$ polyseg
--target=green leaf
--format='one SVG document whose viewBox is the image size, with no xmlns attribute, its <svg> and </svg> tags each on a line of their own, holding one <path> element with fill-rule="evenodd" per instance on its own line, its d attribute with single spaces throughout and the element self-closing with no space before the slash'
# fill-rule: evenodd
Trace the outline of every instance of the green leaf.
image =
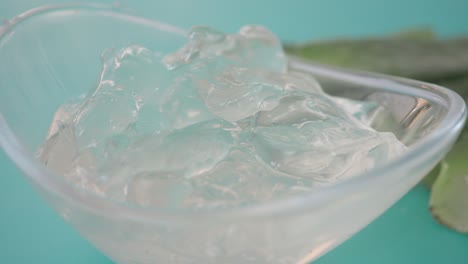
<svg viewBox="0 0 468 264">
<path fill-rule="evenodd" d="M 442 163 L 441 169 L 439 175 L 433 185 L 430 201 L 430 206 L 431 212 L 435 218 L 441 223 L 460 232 L 468 233 L 468 174 L 467 165 L 468 135 L 466 131 L 461 136 L 458 141 Z"/>
<path fill-rule="evenodd" d="M 429 29 L 413 29 L 411 30 L 403 31 L 396 34 L 392 37 L 401 39 L 418 40 L 434 40 L 436 37 L 433 31 Z"/>
<path fill-rule="evenodd" d="M 285 49 L 288 54 L 316 61 L 324 64 L 337 65 L 351 68 L 384 73 L 433 82 L 438 80 L 468 75 L 468 38 L 463 38 L 443 40 L 426 37 L 422 37 L 417 34 L 413 35 L 406 33 L 407 34 L 386 38 L 361 39 L 353 40 L 341 40 L 322 42 L 308 43 L 300 45 L 285 45 Z"/>
</svg>

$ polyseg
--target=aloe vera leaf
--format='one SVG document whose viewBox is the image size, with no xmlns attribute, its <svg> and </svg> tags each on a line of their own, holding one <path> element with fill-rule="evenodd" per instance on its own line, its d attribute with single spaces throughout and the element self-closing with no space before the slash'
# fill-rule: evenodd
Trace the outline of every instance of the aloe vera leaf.
<svg viewBox="0 0 468 264">
<path fill-rule="evenodd" d="M 458 141 L 442 163 L 440 172 L 432 187 L 430 202 L 430 209 L 433 216 L 437 220 L 442 224 L 462 233 L 468 233 L 468 166 L 466 165 L 468 157 L 468 130 L 465 129 Z"/>
<path fill-rule="evenodd" d="M 341 40 L 322 42 L 315 42 L 298 45 L 285 45 L 286 52 L 291 55 L 308 59 L 321 63 L 341 66 L 351 68 L 384 73 L 432 82 L 442 79 L 452 78 L 468 74 L 468 38 L 461 38 L 444 40 L 419 37 L 412 37 L 407 36 L 396 36 L 387 38 L 383 38 L 348 40 Z"/>
</svg>

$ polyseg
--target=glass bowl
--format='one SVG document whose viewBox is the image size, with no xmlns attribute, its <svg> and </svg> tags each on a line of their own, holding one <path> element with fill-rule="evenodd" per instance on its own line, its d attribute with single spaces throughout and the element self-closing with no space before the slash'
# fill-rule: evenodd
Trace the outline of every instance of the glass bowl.
<svg viewBox="0 0 468 264">
<path fill-rule="evenodd" d="M 102 252 L 118 263 L 138 264 L 163 263 L 306 263 L 315 259 L 341 243 L 375 219 L 419 182 L 443 157 L 453 144 L 463 125 L 466 114 L 465 103 L 456 93 L 439 86 L 416 81 L 376 74 L 350 71 L 302 62 L 296 59 L 290 59 L 290 70 L 304 72 L 317 78 L 330 94 L 377 102 L 385 108 L 385 115 L 373 126 L 379 130 L 392 131 L 409 147 L 409 151 L 398 159 L 350 179 L 304 195 L 242 208 L 195 212 L 157 208 L 143 209 L 116 203 L 75 188 L 49 171 L 35 157 L 34 152 L 44 140 L 53 115 L 59 105 L 84 93 L 96 83 L 101 68 L 100 55 L 105 48 L 119 48 L 135 43 L 164 52 L 173 51 L 186 41 L 185 31 L 174 26 L 126 14 L 116 9 L 92 5 L 80 6 L 65 5 L 41 7 L 24 13 L 7 22 L 0 30 L 0 145 L 52 207 Z"/>
</svg>

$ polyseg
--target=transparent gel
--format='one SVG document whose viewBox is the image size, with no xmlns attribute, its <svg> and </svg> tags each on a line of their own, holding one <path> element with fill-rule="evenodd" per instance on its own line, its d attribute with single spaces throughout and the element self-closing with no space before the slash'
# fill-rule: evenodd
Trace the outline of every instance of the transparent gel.
<svg viewBox="0 0 468 264">
<path fill-rule="evenodd" d="M 75 185 L 110 199 L 139 206 L 193 209 L 213 209 L 245 206 L 308 192 L 353 176 L 386 162 L 405 152 L 406 147 L 391 133 L 374 131 L 369 125 L 378 107 L 370 102 L 362 102 L 330 96 L 323 92 L 319 83 L 310 76 L 288 71 L 286 56 L 277 37 L 261 26 L 244 26 L 237 34 L 226 34 L 207 27 L 192 27 L 188 43 L 173 53 L 162 54 L 134 44 L 120 50 L 106 50 L 103 54 L 103 67 L 98 85 L 81 99 L 61 106 L 57 111 L 50 127 L 48 138 L 38 152 L 39 157 L 49 168 Z"/>
</svg>

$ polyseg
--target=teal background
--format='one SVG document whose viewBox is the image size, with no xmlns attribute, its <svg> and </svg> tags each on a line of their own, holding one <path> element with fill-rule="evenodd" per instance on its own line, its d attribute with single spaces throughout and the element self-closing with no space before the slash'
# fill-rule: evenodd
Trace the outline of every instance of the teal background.
<svg viewBox="0 0 468 264">
<path fill-rule="evenodd" d="M 234 31 L 244 24 L 253 23 L 262 24 L 270 28 L 284 41 L 295 41 L 318 40 L 330 38 L 372 36 L 386 34 L 416 27 L 426 27 L 434 29 L 441 37 L 449 37 L 468 33 L 468 1 L 456 0 L 441 1 L 405 0 L 384 1 L 380 0 L 350 1 L 325 0 L 295 1 L 242 0 L 232 1 L 209 0 L 205 1 L 185 1 L 177 0 L 155 1 L 128 1 L 120 1 L 121 6 L 131 12 L 185 27 L 195 24 L 208 24 L 227 31 Z M 316 262 L 320 264 L 357 263 L 361 264 L 372 263 L 390 264 L 397 263 L 429 264 L 441 263 L 464 264 L 468 263 L 468 236 L 458 234 L 438 225 L 431 217 L 427 209 L 429 192 L 419 185 L 382 216 L 354 237 Z M 112 263 L 83 239 L 44 203 L 3 152 L 0 151 L 0 263 L 101 264 Z M 73 1 L 54 1 L 34 0 L 28 1 L 0 0 L 0 18 L 8 18 L 30 8 L 47 3 L 64 3 Z M 113 1 L 100 1 L 110 3 Z"/>
</svg>

